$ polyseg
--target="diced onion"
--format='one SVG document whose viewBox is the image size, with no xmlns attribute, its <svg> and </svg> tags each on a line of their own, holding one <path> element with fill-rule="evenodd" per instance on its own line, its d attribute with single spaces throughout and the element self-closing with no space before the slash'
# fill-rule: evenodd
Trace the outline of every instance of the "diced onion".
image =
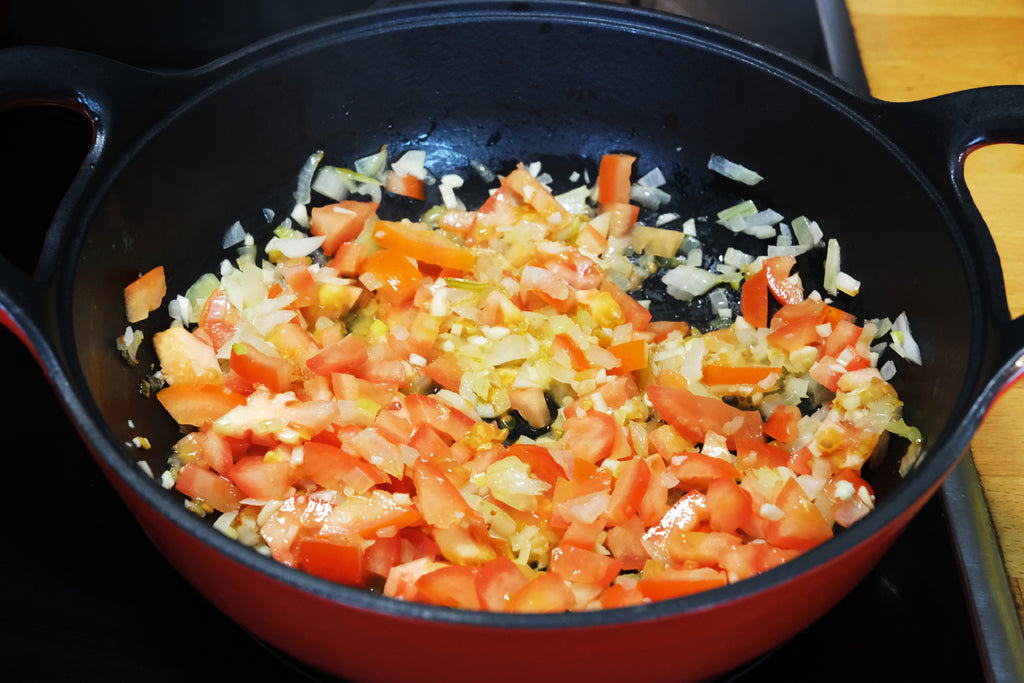
<svg viewBox="0 0 1024 683">
<path fill-rule="evenodd" d="M 667 272 L 661 279 L 666 286 L 668 293 L 675 298 L 684 301 L 688 301 L 707 292 L 720 281 L 719 276 L 704 269 L 685 264 L 676 267 Z"/>
<path fill-rule="evenodd" d="M 752 186 L 757 184 L 763 180 L 763 177 L 754 171 L 740 164 L 731 161 L 716 154 L 712 154 L 709 159 L 708 168 L 730 179 Z"/>
<path fill-rule="evenodd" d="M 905 359 L 921 366 L 922 360 L 920 349 L 910 330 L 909 321 L 905 312 L 903 312 L 893 322 L 893 326 L 890 335 L 892 339 L 892 347 L 895 352 Z"/>
<path fill-rule="evenodd" d="M 245 238 L 246 233 L 240 221 L 235 221 L 226 231 L 222 240 L 222 248 L 228 248 L 236 245 L 242 242 Z"/>
<path fill-rule="evenodd" d="M 310 155 L 305 162 L 299 173 L 298 177 L 296 190 L 292 195 L 297 205 L 307 205 L 311 200 L 311 185 L 316 169 L 324 155 L 324 151 L 317 151 Z"/>
</svg>

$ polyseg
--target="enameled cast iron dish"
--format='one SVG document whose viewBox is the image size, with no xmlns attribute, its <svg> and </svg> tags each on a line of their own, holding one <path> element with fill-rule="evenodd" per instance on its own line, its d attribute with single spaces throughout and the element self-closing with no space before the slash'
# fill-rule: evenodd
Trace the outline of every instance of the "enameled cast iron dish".
<svg viewBox="0 0 1024 683">
<path fill-rule="evenodd" d="M 261 44 L 199 71 L 170 75 L 144 72 L 88 55 L 41 48 L 0 51 L 0 106 L 46 102 L 79 109 L 94 122 L 94 145 L 50 228 L 37 271 L 28 276 L 4 260 L 1 267 L 3 321 L 32 349 L 101 467 L 160 550 L 200 592 L 257 637 L 316 667 L 354 681 L 679 681 L 700 679 L 731 669 L 782 642 L 826 612 L 865 575 L 954 466 L 992 402 L 1022 372 L 1024 323 L 1009 316 L 996 249 L 965 187 L 961 161 L 970 148 L 990 142 L 1024 142 L 1024 88 L 989 88 L 903 105 L 864 99 L 806 64 L 688 20 L 609 4 L 472 2 L 422 5 L 328 22 Z M 928 447 L 923 464 L 902 482 L 896 472 L 899 449 L 871 476 L 880 504 L 864 521 L 777 570 L 722 589 L 664 603 L 598 613 L 530 616 L 470 613 L 388 600 L 295 572 L 227 540 L 142 472 L 125 442 L 141 434 L 155 443 L 147 458 L 158 472 L 177 433 L 156 402 L 138 395 L 140 372 L 122 361 L 113 343 L 125 326 L 121 289 L 141 271 L 163 264 L 175 293 L 219 261 L 222 234 L 238 218 L 254 233 L 269 230 L 259 210 L 290 211 L 296 173 L 309 153 L 322 148 L 331 162 L 346 163 L 383 145 L 426 148 L 433 171 L 463 170 L 469 157 L 496 165 L 551 154 L 596 159 L 607 150 L 637 152 L 644 168 L 662 167 L 681 210 L 702 216 L 745 196 L 790 216 L 806 213 L 843 244 L 843 268 L 863 281 L 863 291 L 851 304 L 860 315 L 893 316 L 906 310 L 925 357 L 923 368 L 902 363 L 897 383 L 909 422 L 922 428 Z M 704 169 L 712 151 L 757 169 L 767 180 L 745 193 Z M 141 328 L 151 337 L 159 321 Z"/>
</svg>

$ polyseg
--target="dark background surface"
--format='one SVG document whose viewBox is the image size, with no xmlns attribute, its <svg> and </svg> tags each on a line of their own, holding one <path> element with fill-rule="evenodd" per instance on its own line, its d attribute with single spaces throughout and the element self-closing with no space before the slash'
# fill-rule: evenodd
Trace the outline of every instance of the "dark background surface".
<svg viewBox="0 0 1024 683">
<path fill-rule="evenodd" d="M 13 390 L 4 403 L 6 497 L 0 570 L 0 678 L 7 680 L 214 680 L 221 677 L 328 680 L 264 646 L 207 604 L 154 550 L 82 445 L 32 357 L 11 332 L 1 330 L 0 353 L 13 374 L 6 386 Z M 722 680 L 857 681 L 976 681 L 984 678 L 942 505 L 934 499 L 864 582 L 834 610 L 791 642 Z M 191 68 L 264 36 L 326 16 L 338 8 L 376 6 L 386 2 L 268 2 L 174 3 L 162 7 L 123 2 L 82 3 L 43 1 L 3 4 L 2 44 L 66 45 L 155 69 Z M 91 131 L 84 119 L 64 109 L 35 108 L 0 112 L 0 168 L 4 169 L 1 252 L 30 272 L 52 214 L 88 148 Z M 660 0 L 662 8 L 712 20 L 754 38 L 775 44 L 829 68 L 815 6 L 811 0 L 764 2 Z"/>
</svg>

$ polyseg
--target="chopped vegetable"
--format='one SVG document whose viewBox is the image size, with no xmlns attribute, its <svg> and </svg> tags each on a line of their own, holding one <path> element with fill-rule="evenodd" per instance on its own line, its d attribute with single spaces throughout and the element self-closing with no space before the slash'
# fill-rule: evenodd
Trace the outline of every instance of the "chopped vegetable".
<svg viewBox="0 0 1024 683">
<path fill-rule="evenodd" d="M 167 291 L 163 266 L 158 266 L 141 275 L 124 289 L 124 296 L 127 321 L 131 323 L 136 323 L 148 318 L 149 314 L 159 308 Z"/>
<path fill-rule="evenodd" d="M 880 372 L 873 344 L 882 324 L 857 320 L 804 288 L 797 253 L 753 254 L 731 248 L 708 270 L 693 218 L 676 230 L 638 224 L 639 206 L 658 207 L 670 196 L 657 169 L 630 183 L 636 157 L 612 153 L 601 159 L 596 184 L 554 194 L 553 181 L 536 163 L 516 165 L 477 211 L 462 207 L 460 175 L 444 175 L 436 185 L 423 153 L 407 152 L 387 168 L 387 147 L 344 170 L 312 157 L 303 169 L 295 199 L 305 212 L 304 189 L 318 166 L 311 188 L 336 202 L 310 208 L 310 234 L 286 221 L 277 228 L 258 263 L 255 248 L 199 279 L 175 307 L 180 321 L 152 338 L 166 385 L 155 396 L 184 430 L 161 481 L 188 497 L 190 510 L 218 516 L 214 527 L 298 570 L 395 598 L 474 610 L 549 612 L 623 607 L 711 590 L 765 571 L 831 538 L 834 525 L 850 526 L 873 508 L 874 494 L 859 473 L 889 434 L 908 439 L 916 459 L 923 438 L 904 422 L 889 360 Z M 809 251 L 822 243 L 817 224 L 798 218 L 790 232 L 779 215 L 744 201 L 717 214 L 725 227 L 761 236 L 760 225 Z M 657 271 L 670 297 L 706 301 L 714 309 L 717 329 L 658 319 L 632 293 Z M 359 201 L 346 196 L 379 187 L 410 196 L 440 195 L 440 203 L 404 220 L 379 220 L 376 209 L 391 196 Z M 902 314 L 891 327 L 893 349 L 918 363 L 921 353 Z M 860 284 L 839 270 L 837 247 L 826 255 L 829 285 L 853 294 Z M 761 177 L 715 156 L 714 168 L 746 183 Z M 141 337 L 129 327 L 118 343 L 133 357 Z M 729 291 L 738 290 L 740 317 L 733 317 Z"/>
</svg>

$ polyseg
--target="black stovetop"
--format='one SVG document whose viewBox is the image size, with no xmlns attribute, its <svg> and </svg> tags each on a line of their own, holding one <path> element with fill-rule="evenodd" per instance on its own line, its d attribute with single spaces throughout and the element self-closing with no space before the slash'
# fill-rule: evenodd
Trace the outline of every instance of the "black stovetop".
<svg viewBox="0 0 1024 683">
<path fill-rule="evenodd" d="M 260 643 L 214 609 L 175 573 L 149 542 L 86 452 L 29 352 L 6 330 L 0 332 L 0 352 L 13 376 L 7 386 L 15 389 L 2 413 L 7 435 L 3 559 L 0 565 L 0 679 L 40 681 L 113 679 L 146 681 L 308 679 L 323 678 Z M 780 648 L 721 680 L 856 681 L 975 681 L 985 679 L 984 649 L 976 645 L 975 613 L 961 582 L 959 549 L 951 541 L 944 499 L 935 497 L 856 590 L 818 622 Z M 88 50 L 151 68 L 190 68 L 260 37 L 336 12 L 339 3 L 305 3 L 290 13 L 278 2 L 203 3 L 188 23 L 182 6 L 172 3 L 161 18 L 176 39 L 160 39 L 134 28 L 156 25 L 137 15 L 139 3 L 15 2 L 3 31 L 4 44 L 53 44 Z M 18 171 L 4 189 L 4 226 L 14 226 L 21 238 L 0 247 L 8 258 L 29 269 L 55 207 L 85 153 L 88 131 L 81 120 L 63 110 L 0 112 L 0 163 Z M 650 5 L 717 23 L 752 38 L 792 52 L 863 86 L 847 18 L 834 4 L 803 0 L 752 2 L 746 0 L 650 0 Z M 342 7 L 384 4 L 357 0 Z"/>
</svg>

